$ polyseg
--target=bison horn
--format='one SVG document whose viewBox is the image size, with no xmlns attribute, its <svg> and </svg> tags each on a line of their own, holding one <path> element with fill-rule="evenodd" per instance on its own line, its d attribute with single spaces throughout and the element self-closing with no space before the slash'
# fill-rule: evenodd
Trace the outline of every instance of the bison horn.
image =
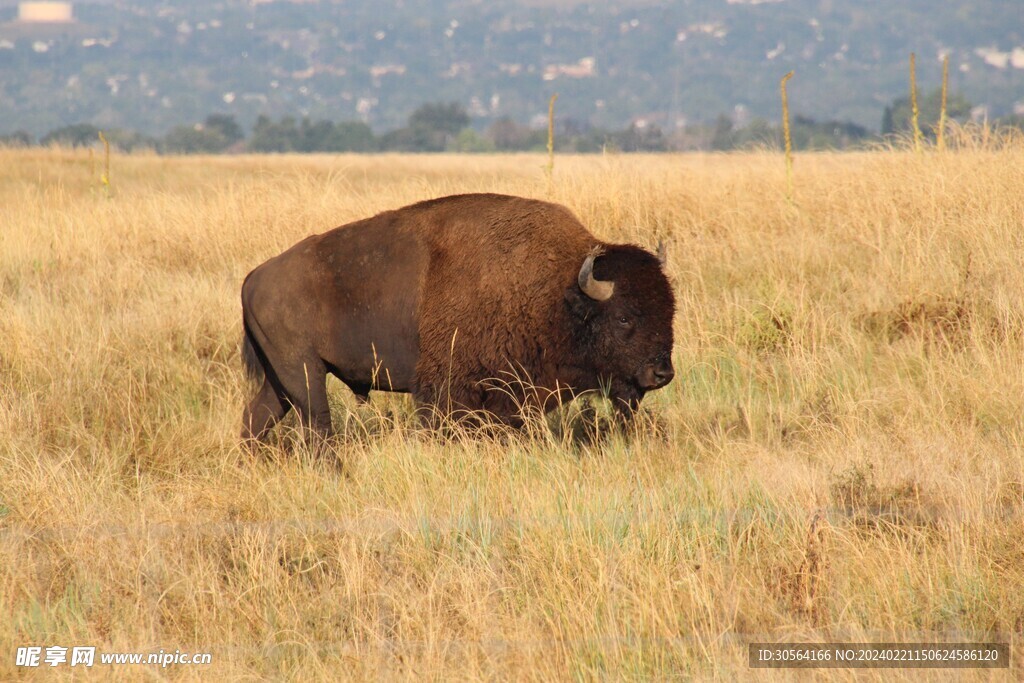
<svg viewBox="0 0 1024 683">
<path fill-rule="evenodd" d="M 657 246 L 657 252 L 656 252 L 658 260 L 661 266 L 665 266 L 667 262 L 667 245 L 660 239 Z"/>
<path fill-rule="evenodd" d="M 614 282 L 598 280 L 593 277 L 593 270 L 595 258 L 604 252 L 599 247 L 591 251 L 586 258 L 579 272 L 578 279 L 578 284 L 581 290 L 589 297 L 597 301 L 607 301 L 612 295 L 615 287 Z"/>
</svg>

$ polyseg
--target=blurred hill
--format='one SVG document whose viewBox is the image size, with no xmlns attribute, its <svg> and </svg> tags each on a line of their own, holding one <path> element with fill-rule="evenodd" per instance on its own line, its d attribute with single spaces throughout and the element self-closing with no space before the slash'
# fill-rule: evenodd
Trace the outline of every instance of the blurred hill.
<svg viewBox="0 0 1024 683">
<path fill-rule="evenodd" d="M 790 87 L 792 111 L 821 120 L 846 120 L 878 131 L 885 106 L 907 92 L 907 54 L 917 52 L 920 88 L 931 89 L 939 84 L 942 55 L 950 55 L 952 88 L 993 117 L 1024 112 L 1024 24 L 1020 0 L 901 0 L 893 3 L 858 0 L 693 0 L 587 3 L 568 0 L 351 0 L 334 2 L 199 1 L 74 3 L 74 23 L 51 25 L 16 22 L 16 2 L 0 3 L 0 133 L 22 129 L 35 134 L 81 122 L 158 134 L 218 111 L 251 128 L 259 116 L 363 121 L 377 131 L 399 127 L 419 105 L 429 100 L 463 103 L 478 129 L 506 116 L 523 124 L 542 121 L 550 93 L 559 92 L 558 116 L 583 126 L 622 127 L 641 120 L 671 131 L 683 123 L 712 122 L 724 113 L 739 125 L 754 117 L 778 118 L 778 78 L 791 68 L 798 72 Z"/>
</svg>

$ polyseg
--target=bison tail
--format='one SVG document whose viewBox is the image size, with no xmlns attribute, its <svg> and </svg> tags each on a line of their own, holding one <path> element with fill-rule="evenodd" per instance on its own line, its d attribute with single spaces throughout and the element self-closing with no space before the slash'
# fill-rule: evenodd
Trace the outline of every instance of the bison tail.
<svg viewBox="0 0 1024 683">
<path fill-rule="evenodd" d="M 254 339 L 247 323 L 244 323 L 244 333 L 242 343 L 242 356 L 247 376 L 255 382 L 261 381 L 264 375 L 264 371 L 257 345 Z"/>
</svg>

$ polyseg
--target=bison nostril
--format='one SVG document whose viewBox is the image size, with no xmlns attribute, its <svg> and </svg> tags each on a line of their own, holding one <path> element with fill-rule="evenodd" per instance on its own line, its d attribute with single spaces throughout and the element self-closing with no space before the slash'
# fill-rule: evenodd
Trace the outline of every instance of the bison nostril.
<svg viewBox="0 0 1024 683">
<path fill-rule="evenodd" d="M 674 370 L 671 362 L 665 361 L 659 361 L 646 366 L 645 370 L 641 373 L 640 383 L 642 387 L 648 390 L 660 388 L 668 384 L 674 378 Z"/>
<path fill-rule="evenodd" d="M 674 376 L 674 369 L 672 363 L 667 359 L 663 359 L 655 365 L 653 374 L 657 383 L 662 386 L 670 382 Z"/>
</svg>

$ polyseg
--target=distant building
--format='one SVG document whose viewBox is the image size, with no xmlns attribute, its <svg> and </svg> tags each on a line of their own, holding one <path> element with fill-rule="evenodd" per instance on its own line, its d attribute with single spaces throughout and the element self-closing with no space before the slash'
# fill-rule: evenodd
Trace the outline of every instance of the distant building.
<svg viewBox="0 0 1024 683">
<path fill-rule="evenodd" d="M 543 75 L 543 80 L 548 81 L 554 80 L 560 76 L 572 78 L 590 78 L 596 75 L 596 59 L 588 56 L 580 59 L 576 64 L 552 64 L 546 66 Z"/>
<path fill-rule="evenodd" d="M 72 2 L 33 1 L 35 2 L 21 2 L 18 6 L 18 21 L 26 23 L 67 23 L 73 21 Z"/>
</svg>

